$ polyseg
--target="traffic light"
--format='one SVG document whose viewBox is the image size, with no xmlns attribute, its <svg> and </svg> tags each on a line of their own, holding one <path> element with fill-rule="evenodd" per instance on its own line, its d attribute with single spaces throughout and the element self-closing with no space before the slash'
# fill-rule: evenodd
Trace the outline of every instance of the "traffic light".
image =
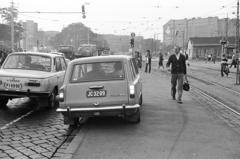
<svg viewBox="0 0 240 159">
<path fill-rule="evenodd" d="M 82 18 L 85 19 L 86 18 L 85 11 L 85 7 L 86 6 L 82 5 Z"/>
<path fill-rule="evenodd" d="M 131 38 L 130 43 L 131 48 L 134 48 L 134 38 Z"/>
</svg>

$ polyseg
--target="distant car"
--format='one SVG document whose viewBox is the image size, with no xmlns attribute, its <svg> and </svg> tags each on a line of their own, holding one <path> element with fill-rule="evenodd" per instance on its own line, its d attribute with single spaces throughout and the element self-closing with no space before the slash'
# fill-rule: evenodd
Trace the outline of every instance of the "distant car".
<svg viewBox="0 0 240 159">
<path fill-rule="evenodd" d="M 107 56 L 99 56 L 76 59 L 69 63 L 63 85 L 59 92 L 57 98 L 60 102 L 60 107 L 56 110 L 64 115 L 64 123 L 67 124 L 73 125 L 77 123 L 80 117 L 105 116 L 122 116 L 128 121 L 137 123 L 140 122 L 140 108 L 143 102 L 142 87 L 142 83 L 136 62 L 133 57 L 122 55 L 111 55 Z"/>
<path fill-rule="evenodd" d="M 17 52 L 9 54 L 1 67 L 0 72 L 0 107 L 5 107 L 9 99 L 20 97 L 29 97 L 33 99 L 37 99 L 39 100 L 43 99 L 48 101 L 48 107 L 55 107 L 58 103 L 56 100 L 56 94 L 58 94 L 59 88 L 62 86 L 66 68 L 67 68 L 66 62 L 63 56 L 56 54 L 47 53 L 27 52 Z"/>
<path fill-rule="evenodd" d="M 64 53 L 58 52 L 52 52 L 50 53 L 60 55 L 64 57 L 67 64 L 71 61 L 71 60 L 66 57 Z"/>
</svg>

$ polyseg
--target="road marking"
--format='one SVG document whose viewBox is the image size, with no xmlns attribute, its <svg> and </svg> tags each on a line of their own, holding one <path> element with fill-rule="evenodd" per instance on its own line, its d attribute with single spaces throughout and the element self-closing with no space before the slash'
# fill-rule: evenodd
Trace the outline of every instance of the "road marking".
<svg viewBox="0 0 240 159">
<path fill-rule="evenodd" d="M 9 123 L 5 124 L 2 128 L 1 126 L 0 130 L 8 129 L 7 128 L 15 123 L 28 116 L 34 112 L 33 110 L 31 111 L 29 111 L 29 112 L 14 120 Z"/>
</svg>

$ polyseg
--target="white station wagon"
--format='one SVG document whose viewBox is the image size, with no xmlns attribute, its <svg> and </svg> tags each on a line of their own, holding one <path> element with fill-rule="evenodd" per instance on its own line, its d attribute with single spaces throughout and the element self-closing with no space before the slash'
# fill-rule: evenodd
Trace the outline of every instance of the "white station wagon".
<svg viewBox="0 0 240 159">
<path fill-rule="evenodd" d="M 140 122 L 140 107 L 142 104 L 142 83 L 135 60 L 131 56 L 117 55 L 112 55 L 108 56 L 99 56 L 76 59 L 69 63 L 63 85 L 59 92 L 57 99 L 61 102 L 57 111 L 62 113 L 64 117 L 64 123 L 67 124 L 73 125 L 77 123 L 80 117 L 107 116 L 121 116 L 128 121 L 136 123 Z"/>
<path fill-rule="evenodd" d="M 62 86 L 66 68 L 67 68 L 66 62 L 63 56 L 55 54 L 48 53 L 28 52 L 18 52 L 9 54 L 1 67 L 0 72 L 0 107 L 5 107 L 9 99 L 21 97 L 27 97 L 39 100 L 43 99 L 48 101 L 48 106 L 53 107 L 57 105 L 56 96 L 60 87 Z"/>
</svg>

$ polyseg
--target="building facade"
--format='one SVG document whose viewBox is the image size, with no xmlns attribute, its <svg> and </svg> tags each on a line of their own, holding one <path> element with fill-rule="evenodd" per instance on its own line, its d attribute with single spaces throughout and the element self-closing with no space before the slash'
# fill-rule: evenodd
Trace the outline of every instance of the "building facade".
<svg viewBox="0 0 240 159">
<path fill-rule="evenodd" d="M 121 52 L 128 52 L 130 47 L 130 36 L 124 35 L 118 35 L 107 34 L 103 35 L 104 39 L 108 42 L 110 49 L 111 50 L 114 52 L 118 53 Z M 135 49 L 139 51 L 142 51 L 144 48 L 144 38 L 141 36 L 136 36 L 135 39 Z"/>
<path fill-rule="evenodd" d="M 231 36 L 235 36 L 236 30 L 235 24 L 236 20 L 234 19 L 218 19 L 218 17 L 209 17 L 207 18 L 194 18 L 190 19 L 172 20 L 168 21 L 163 27 L 163 43 L 166 45 L 175 45 L 186 48 L 189 38 L 196 37 L 220 37 Z"/>
<path fill-rule="evenodd" d="M 22 48 L 25 50 L 36 50 L 38 43 L 37 45 L 38 37 L 37 39 L 38 35 L 38 24 L 31 20 L 27 20 L 26 22 L 22 22 L 22 23 L 24 30 L 22 42 Z"/>
<path fill-rule="evenodd" d="M 234 53 L 235 43 L 235 37 L 228 37 L 227 41 L 228 41 L 225 45 L 221 44 L 221 41 L 223 41 L 223 38 L 221 37 L 193 37 L 195 38 L 190 38 L 188 42 L 188 46 L 186 52 L 189 56 L 190 59 L 207 59 L 205 58 L 209 55 L 211 55 L 217 59 L 220 59 L 223 54 L 226 54 L 227 58 L 231 58 Z"/>
</svg>

